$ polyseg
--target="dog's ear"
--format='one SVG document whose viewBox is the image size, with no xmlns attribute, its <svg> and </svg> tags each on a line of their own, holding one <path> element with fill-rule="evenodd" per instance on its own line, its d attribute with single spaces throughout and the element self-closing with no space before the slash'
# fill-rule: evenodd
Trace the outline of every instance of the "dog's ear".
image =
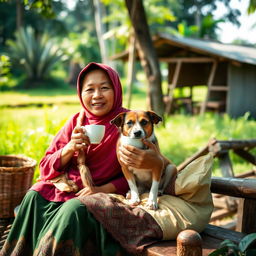
<svg viewBox="0 0 256 256">
<path fill-rule="evenodd" d="M 121 112 L 123 113 L 119 113 L 115 118 L 110 121 L 110 123 L 116 125 L 118 127 L 119 127 L 123 126 L 126 113 L 127 112 Z"/>
<path fill-rule="evenodd" d="M 152 122 L 152 123 L 157 124 L 161 121 L 162 121 L 162 118 L 155 113 L 156 112 L 151 111 L 147 111 L 147 113 L 149 117 Z"/>
</svg>

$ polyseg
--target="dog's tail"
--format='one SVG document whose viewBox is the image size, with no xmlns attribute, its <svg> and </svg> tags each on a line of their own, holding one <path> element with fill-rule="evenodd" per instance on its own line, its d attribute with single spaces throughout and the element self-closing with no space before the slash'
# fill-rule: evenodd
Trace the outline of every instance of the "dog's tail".
<svg viewBox="0 0 256 256">
<path fill-rule="evenodd" d="M 87 187 L 92 188 L 93 187 L 93 183 L 91 175 L 89 168 L 85 165 L 85 159 L 86 161 L 85 154 L 85 153 L 83 149 L 80 149 L 79 152 L 77 160 L 78 168 L 81 176 L 82 182 L 84 187 Z M 85 111 L 82 109 L 79 114 L 78 118 L 77 119 L 77 126 L 82 126 L 83 124 L 84 119 L 85 115 Z"/>
</svg>

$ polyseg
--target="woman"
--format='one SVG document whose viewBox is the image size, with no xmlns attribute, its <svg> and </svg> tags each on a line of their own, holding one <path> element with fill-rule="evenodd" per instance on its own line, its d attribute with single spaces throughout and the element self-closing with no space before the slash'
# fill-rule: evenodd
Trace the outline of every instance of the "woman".
<svg viewBox="0 0 256 256">
<path fill-rule="evenodd" d="M 119 134 L 117 128 L 109 123 L 118 113 L 129 110 L 122 108 L 122 94 L 121 85 L 117 73 L 106 65 L 95 63 L 89 63 L 79 74 L 77 85 L 78 94 L 84 113 L 83 121 L 78 125 L 77 118 L 81 121 L 79 113 L 72 117 L 56 136 L 40 163 L 41 181 L 35 183 L 25 197 L 18 212 L 7 240 L 0 255 L 63 255 L 67 256 L 80 255 L 94 255 L 89 252 L 99 255 L 117 255 L 123 247 L 128 252 L 135 253 L 140 252 L 147 245 L 161 239 L 175 239 L 180 230 L 192 228 L 200 232 L 208 222 L 212 211 L 212 203 L 210 189 L 210 183 L 212 159 L 210 155 L 199 158 L 184 169 L 168 187 L 163 196 L 159 197 L 159 207 L 157 211 L 147 209 L 144 205 L 147 201 L 148 194 L 142 195 L 142 203 L 137 207 L 131 207 L 126 201 L 124 196 L 128 189 L 127 183 L 123 176 L 116 155 L 116 144 Z M 148 163 L 159 168 L 163 165 L 163 155 L 149 142 L 145 142 L 150 149 L 142 150 L 129 145 L 123 146 L 120 150 L 123 161 L 138 168 L 148 168 Z M 105 135 L 100 145 L 91 145 L 80 124 L 104 124 L 106 129 Z M 90 171 L 94 187 L 83 187 L 77 164 L 77 155 L 82 149 L 86 158 L 85 164 Z M 78 192 L 67 192 L 59 190 L 53 180 L 64 174 L 75 183 L 79 190 Z"/>
<path fill-rule="evenodd" d="M 119 112 L 128 111 L 122 107 L 122 90 L 118 74 L 111 68 L 102 64 L 90 63 L 79 74 L 77 85 L 78 95 L 85 114 L 83 124 L 105 124 L 105 135 L 102 142 L 98 145 L 91 145 L 81 126 L 77 126 L 78 113 L 69 120 L 56 136 L 40 163 L 40 181 L 34 184 L 23 200 L 6 242 L 0 254 L 3 255 L 88 255 L 88 243 L 94 240 L 99 255 L 114 255 L 118 252 L 119 244 L 108 234 L 100 223 L 96 221 L 92 214 L 88 211 L 85 205 L 78 199 L 96 193 L 114 193 L 123 195 L 128 191 L 128 186 L 116 157 L 116 143 L 120 133 L 115 126 L 109 123 Z M 79 150 L 84 150 L 86 157 L 86 165 L 90 170 L 94 186 L 90 188 L 83 188 L 81 178 L 77 166 L 77 157 Z M 70 192 L 60 191 L 51 180 L 64 174 L 78 186 L 79 192 Z M 140 158 L 140 165 L 147 163 L 147 157 L 157 165 L 162 166 L 161 154 L 150 150 Z M 135 159 L 139 158 L 137 153 Z"/>
</svg>

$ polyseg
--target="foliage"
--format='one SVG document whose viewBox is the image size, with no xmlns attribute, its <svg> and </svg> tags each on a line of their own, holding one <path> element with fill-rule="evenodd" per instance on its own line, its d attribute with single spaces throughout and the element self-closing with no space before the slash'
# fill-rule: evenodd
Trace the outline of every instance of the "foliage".
<svg viewBox="0 0 256 256">
<path fill-rule="evenodd" d="M 226 114 L 222 116 L 212 113 L 207 113 L 203 116 L 174 115 L 166 118 L 166 123 L 164 127 L 159 127 L 156 132 L 162 152 L 177 165 L 206 145 L 210 139 L 215 138 L 220 140 L 239 139 L 248 139 L 255 138 L 256 130 L 255 121 L 249 120 L 248 113 L 237 119 L 232 119 Z M 251 165 L 243 166 L 244 161 L 233 154 L 231 154 L 231 160 L 235 163 L 234 170 L 235 173 L 240 173 L 253 167 Z"/>
<path fill-rule="evenodd" d="M 198 35 L 199 28 L 198 27 L 194 25 L 188 26 L 186 22 L 187 21 L 183 21 L 183 22 L 178 24 L 178 30 L 180 35 L 187 37 L 191 37 L 197 35 Z"/>
<path fill-rule="evenodd" d="M 80 34 L 74 33 L 69 33 L 68 37 L 65 38 L 62 42 L 62 48 L 65 52 L 65 53 L 72 61 L 80 63 L 84 65 L 84 63 L 92 62 L 99 62 L 100 60 L 99 52 L 99 48 L 97 40 L 95 37 L 91 37 L 90 33 L 86 30 Z"/>
<path fill-rule="evenodd" d="M 13 63 L 18 62 L 25 70 L 28 79 L 32 81 L 36 81 L 47 78 L 49 75 L 49 73 L 57 61 L 59 61 L 63 56 L 62 51 L 56 45 L 55 41 L 46 34 L 36 37 L 34 30 L 30 27 L 26 28 L 21 28 L 16 34 L 16 41 L 9 40 L 11 57 Z"/>
<path fill-rule="evenodd" d="M 218 27 L 218 24 L 225 22 L 225 20 L 223 19 L 214 20 L 212 15 L 206 15 L 202 20 L 202 24 L 200 29 L 199 38 L 203 38 L 207 37 L 213 39 L 217 39 L 216 35 L 216 31 Z"/>
<path fill-rule="evenodd" d="M 233 242 L 229 240 L 226 240 L 221 243 L 220 248 L 208 255 L 211 256 L 251 256 L 256 255 L 256 249 L 255 245 L 256 239 L 256 233 L 252 233 L 248 235 L 247 235 L 242 239 L 238 245 Z"/>
<path fill-rule="evenodd" d="M 74 89 L 62 90 L 45 90 L 26 90 L 18 92 L 3 92 L 0 96 L 0 142 L 0 154 L 25 154 L 35 159 L 39 162 L 53 137 L 69 117 L 80 110 L 80 106 Z M 222 116 L 216 115 L 208 112 L 205 116 L 196 116 L 174 115 L 167 118 L 165 126 L 157 126 L 156 132 L 162 153 L 178 165 L 201 148 L 204 147 L 210 138 L 215 137 L 218 139 L 247 139 L 254 138 L 256 133 L 256 121 L 248 119 L 248 114 L 238 119 L 232 119 L 226 115 Z M 252 167 L 240 158 L 231 155 L 231 159 L 234 164 L 234 172 L 238 173 L 250 170 Z M 145 107 L 145 97 L 140 92 L 132 97 L 134 97 L 131 108 L 136 109 L 140 109 Z M 28 106 L 16 108 L 15 105 Z M 38 175 L 38 168 L 35 177 L 35 179 Z M 215 173 L 219 171 L 216 168 Z"/>
<path fill-rule="evenodd" d="M 40 123 L 35 121 L 39 118 L 31 113 L 30 114 L 30 118 L 28 120 L 25 116 L 24 121 L 26 124 L 20 125 L 19 121 L 23 121 L 17 116 L 12 116 L 12 119 L 8 118 L 5 122 L 5 117 L 0 123 L 0 139 L 3 143 L 0 144 L 0 151 L 2 155 L 15 154 L 23 154 L 33 158 L 39 163 L 39 162 L 54 136 L 66 120 L 55 121 L 55 120 L 49 117 L 47 112 L 43 112 L 40 116 Z M 36 179 L 38 176 L 38 169 L 37 169 L 35 177 Z M 37 126 L 34 126 L 35 122 Z"/>
<path fill-rule="evenodd" d="M 61 13 L 65 12 L 65 5 L 60 1 L 52 1 L 51 5 L 53 10 L 51 11 L 55 13 L 55 17 L 51 16 L 51 18 L 46 18 L 38 8 L 35 8 L 34 1 L 27 1 L 28 3 L 27 5 L 23 5 L 23 9 L 19 10 L 21 11 L 22 22 L 24 26 L 30 26 L 38 33 L 42 33 L 48 31 L 49 34 L 61 37 L 65 36 L 67 33 L 66 23 L 59 17 Z M 17 12 L 16 8 L 17 2 L 15 1 L 8 0 L 4 2 L 0 0 L 0 15 L 1 19 L 0 26 L 0 47 L 6 47 L 6 43 L 8 39 L 14 39 L 14 34 L 17 28 Z M 44 4 L 46 4 L 50 1 L 44 1 Z M 21 3 L 23 2 L 19 1 Z"/>
<path fill-rule="evenodd" d="M 50 0 L 46 0 L 48 1 L 42 0 L 24 0 L 24 3 L 28 8 L 37 10 L 40 14 L 48 18 L 52 18 L 55 17 L 55 12 L 54 14 L 52 3 L 54 1 Z"/>
<path fill-rule="evenodd" d="M 11 66 L 9 57 L 5 55 L 0 55 L 0 91 L 2 87 L 6 86 L 10 79 L 10 68 Z"/>
<path fill-rule="evenodd" d="M 249 14 L 251 14 L 255 12 L 256 10 L 256 0 L 250 0 L 249 6 L 247 12 Z"/>
</svg>

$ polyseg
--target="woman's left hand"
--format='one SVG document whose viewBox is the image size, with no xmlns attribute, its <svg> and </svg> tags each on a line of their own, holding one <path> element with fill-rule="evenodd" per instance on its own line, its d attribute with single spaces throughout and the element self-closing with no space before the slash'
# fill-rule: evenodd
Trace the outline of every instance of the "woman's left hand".
<svg viewBox="0 0 256 256">
<path fill-rule="evenodd" d="M 143 140 L 143 143 L 149 148 L 145 150 L 144 149 L 140 149 L 130 145 L 124 145 L 120 147 L 119 148 L 120 159 L 125 165 L 140 169 L 152 169 L 152 166 L 156 166 L 160 169 L 162 169 L 163 168 L 164 160 L 157 146 L 151 142 L 147 140 Z"/>
</svg>

